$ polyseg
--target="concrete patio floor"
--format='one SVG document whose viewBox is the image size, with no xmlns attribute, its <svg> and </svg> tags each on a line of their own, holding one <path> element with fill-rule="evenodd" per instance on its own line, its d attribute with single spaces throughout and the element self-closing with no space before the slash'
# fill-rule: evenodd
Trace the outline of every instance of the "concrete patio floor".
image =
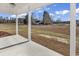
<svg viewBox="0 0 79 59">
<path fill-rule="evenodd" d="M 7 37 L 0 38 L 0 48 L 9 47 L 7 46 L 13 45 L 18 43 L 27 41 L 28 40 L 19 35 L 18 36 L 14 35 L 11 36 L 7 36 Z"/>
<path fill-rule="evenodd" d="M 17 45 L 2 50 L 0 50 L 0 56 L 63 56 L 60 54 L 41 45 L 40 45 L 32 41 L 29 42 L 26 42 L 22 44 Z M 8 46 L 8 45 L 12 45 L 20 42 L 24 42 L 24 39 L 25 39 L 25 41 L 27 41 L 28 40 L 20 36 L 18 36 L 18 40 L 16 39 L 16 36 L 14 35 L 12 40 L 12 36 L 8 36 L 7 39 L 5 39 L 5 42 L 4 41 L 2 41 L 3 39 L 0 38 L 0 49 L 1 47 Z M 3 37 L 6 38 L 6 37 Z M 1 46 L 4 45 L 4 46 Z M 13 40 L 13 39 L 15 39 Z M 15 36 L 15 37 L 14 36 Z M 9 38 L 8 38 L 9 37 Z M 8 40 L 7 39 L 8 39 Z M 15 40 L 16 39 L 16 40 Z M 22 39 L 23 39 L 23 40 Z"/>
</svg>

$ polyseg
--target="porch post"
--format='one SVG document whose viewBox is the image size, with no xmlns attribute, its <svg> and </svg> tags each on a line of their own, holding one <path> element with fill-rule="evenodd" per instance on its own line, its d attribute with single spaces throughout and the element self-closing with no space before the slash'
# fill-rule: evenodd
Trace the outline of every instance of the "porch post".
<svg viewBox="0 0 79 59">
<path fill-rule="evenodd" d="M 75 18 L 76 14 L 76 4 L 74 3 L 70 3 L 70 56 L 75 56 L 76 54 L 76 16 Z"/>
<path fill-rule="evenodd" d="M 19 35 L 18 30 L 18 16 L 16 14 L 16 35 L 18 36 Z"/>
<path fill-rule="evenodd" d="M 31 41 L 31 14 L 30 7 L 28 7 L 28 41 Z"/>
</svg>

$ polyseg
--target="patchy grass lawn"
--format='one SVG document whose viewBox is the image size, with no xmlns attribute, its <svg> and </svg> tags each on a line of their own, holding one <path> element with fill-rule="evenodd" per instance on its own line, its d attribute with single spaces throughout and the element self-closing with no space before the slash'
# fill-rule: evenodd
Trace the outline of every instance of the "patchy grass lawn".
<svg viewBox="0 0 79 59">
<path fill-rule="evenodd" d="M 28 26 L 27 25 L 19 24 L 19 28 L 18 26 L 19 30 L 19 35 L 23 36 L 24 37 L 28 38 Z"/>
</svg>

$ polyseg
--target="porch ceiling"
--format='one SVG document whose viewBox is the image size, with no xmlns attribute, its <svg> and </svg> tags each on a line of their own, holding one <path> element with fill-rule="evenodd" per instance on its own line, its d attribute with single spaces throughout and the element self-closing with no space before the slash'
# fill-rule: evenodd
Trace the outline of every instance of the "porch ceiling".
<svg viewBox="0 0 79 59">
<path fill-rule="evenodd" d="M 15 14 L 19 14 L 24 13 L 29 11 L 28 8 L 29 6 L 30 8 L 30 10 L 34 10 L 34 9 L 42 7 L 46 5 L 49 5 L 49 3 L 14 3 L 14 5 L 10 3 L 0 3 L 0 13 L 4 13 Z"/>
</svg>

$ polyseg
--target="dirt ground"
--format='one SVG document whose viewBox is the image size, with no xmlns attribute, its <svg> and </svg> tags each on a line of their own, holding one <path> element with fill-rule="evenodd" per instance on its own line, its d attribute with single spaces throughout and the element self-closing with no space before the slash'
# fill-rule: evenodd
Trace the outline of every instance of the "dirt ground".
<svg viewBox="0 0 79 59">
<path fill-rule="evenodd" d="M 69 55 L 69 44 L 66 44 L 62 42 L 57 41 L 56 39 L 43 37 L 36 34 L 41 34 L 39 33 L 44 34 L 51 35 L 52 37 L 52 35 L 61 37 L 65 38 L 69 36 L 65 36 L 70 34 L 69 33 L 69 26 L 60 26 L 54 25 L 50 26 L 50 25 L 45 26 L 47 25 L 41 26 L 43 25 L 37 26 L 39 25 L 35 26 L 32 26 L 32 40 L 48 48 L 52 50 L 54 50 L 64 55 Z M 63 35 L 58 35 L 59 33 L 62 34 Z M 58 33 L 58 34 L 55 35 L 55 33 Z M 45 33 L 43 33 L 44 30 Z M 54 34 L 52 34 L 53 32 Z M 51 32 L 48 32 L 49 31 Z M 47 33 L 46 34 L 46 32 L 47 32 Z M 64 34 L 65 34 L 66 35 L 64 35 Z M 38 38 L 39 38 L 39 39 L 38 40 Z"/>
<path fill-rule="evenodd" d="M 3 37 L 4 37 L 16 34 L 16 24 L 0 24 L 0 38 Z"/>
<path fill-rule="evenodd" d="M 0 31 L 0 38 L 3 37 L 13 35 L 7 32 Z"/>
</svg>

